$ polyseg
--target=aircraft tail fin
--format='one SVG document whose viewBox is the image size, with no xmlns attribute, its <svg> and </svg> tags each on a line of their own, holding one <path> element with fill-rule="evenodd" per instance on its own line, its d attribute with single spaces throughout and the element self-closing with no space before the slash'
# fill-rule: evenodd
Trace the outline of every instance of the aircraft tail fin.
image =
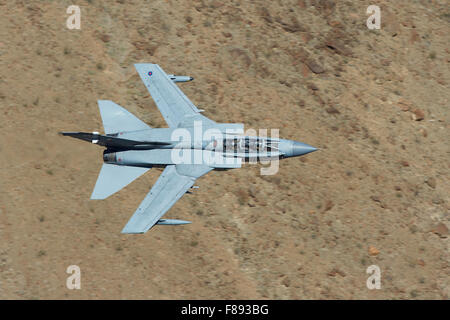
<svg viewBox="0 0 450 320">
<path fill-rule="evenodd" d="M 90 199 L 104 199 L 115 193 L 123 188 L 139 177 L 150 169 L 149 168 L 122 166 L 104 163 L 99 174 L 97 181 Z"/>
<path fill-rule="evenodd" d="M 152 128 L 142 121 L 122 107 L 111 101 L 107 100 L 98 100 L 98 103 L 100 111 L 105 132 L 105 134 L 112 134 L 122 132 L 143 130 L 150 129 Z"/>
</svg>

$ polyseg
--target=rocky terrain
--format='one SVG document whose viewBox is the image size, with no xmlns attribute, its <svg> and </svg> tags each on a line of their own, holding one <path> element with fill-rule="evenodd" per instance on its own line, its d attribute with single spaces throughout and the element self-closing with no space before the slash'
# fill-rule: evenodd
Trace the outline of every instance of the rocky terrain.
<svg viewBox="0 0 450 320">
<path fill-rule="evenodd" d="M 450 294 L 449 244 L 450 180 L 450 54 L 450 11 L 446 0 L 352 1 L 348 0 L 198 1 L 155 0 L 151 1 L 50 1 L 0 0 L 0 299 L 448 299 Z M 197 181 L 200 188 L 191 195 L 185 195 L 164 217 L 194 221 L 190 226 L 154 228 L 145 235 L 124 235 L 119 233 L 161 172 L 156 168 L 105 201 L 88 200 L 102 164 L 102 148 L 57 135 L 59 131 L 103 131 L 96 100 L 113 100 L 154 127 L 167 126 L 132 65 L 137 62 L 157 63 L 168 73 L 193 76 L 196 81 L 179 85 L 186 95 L 214 121 L 246 123 L 246 129 L 279 128 L 281 137 L 302 141 L 321 149 L 304 157 L 282 160 L 277 175 L 260 176 L 261 165 L 250 164 L 239 170 L 211 173 Z M 81 7 L 81 31 L 66 28 L 67 7 L 73 3 Z M 373 3 L 381 7 L 381 30 L 368 30 L 366 8 Z M 78 265 L 81 270 L 81 290 L 66 289 L 67 266 Z M 381 270 L 381 290 L 368 290 L 366 268 L 376 264 Z"/>
</svg>

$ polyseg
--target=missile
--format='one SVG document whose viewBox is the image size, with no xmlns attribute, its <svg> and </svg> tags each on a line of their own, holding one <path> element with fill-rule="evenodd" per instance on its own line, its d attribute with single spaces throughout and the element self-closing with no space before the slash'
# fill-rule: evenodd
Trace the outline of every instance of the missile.
<svg viewBox="0 0 450 320">
<path fill-rule="evenodd" d="M 169 75 L 168 76 L 172 81 L 177 82 L 188 82 L 194 80 L 194 78 L 193 77 L 185 76 Z"/>
<path fill-rule="evenodd" d="M 192 222 L 188 221 L 172 219 L 161 219 L 155 224 L 160 225 L 180 225 L 189 224 Z"/>
</svg>

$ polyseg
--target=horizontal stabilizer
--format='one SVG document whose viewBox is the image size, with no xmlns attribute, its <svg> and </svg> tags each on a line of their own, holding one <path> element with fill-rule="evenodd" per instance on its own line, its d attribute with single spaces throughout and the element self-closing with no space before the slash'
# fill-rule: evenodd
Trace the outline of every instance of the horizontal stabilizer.
<svg viewBox="0 0 450 320">
<path fill-rule="evenodd" d="M 106 134 L 112 134 L 122 132 L 132 131 L 136 131 L 150 129 L 152 128 L 142 121 L 122 107 L 111 101 L 107 100 L 99 100 L 98 103 L 101 115 L 104 128 Z"/>
<path fill-rule="evenodd" d="M 104 163 L 99 174 L 95 187 L 91 196 L 91 199 L 104 199 L 115 193 L 123 188 L 149 170 L 149 168 L 134 167 L 122 166 Z"/>
</svg>

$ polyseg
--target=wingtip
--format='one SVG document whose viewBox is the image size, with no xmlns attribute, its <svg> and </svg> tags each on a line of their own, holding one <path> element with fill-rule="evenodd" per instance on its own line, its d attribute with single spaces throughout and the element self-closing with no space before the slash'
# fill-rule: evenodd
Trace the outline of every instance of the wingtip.
<svg viewBox="0 0 450 320">
<path fill-rule="evenodd" d="M 145 66 L 156 65 L 152 63 L 135 63 L 134 65 L 136 69 L 137 69 L 142 66 Z"/>
<path fill-rule="evenodd" d="M 127 230 L 126 226 L 121 232 L 123 234 L 144 234 L 144 232 L 140 231 Z"/>
<path fill-rule="evenodd" d="M 90 198 L 90 200 L 103 200 L 107 198 L 107 197 L 102 196 L 100 195 L 92 194 Z"/>
</svg>

